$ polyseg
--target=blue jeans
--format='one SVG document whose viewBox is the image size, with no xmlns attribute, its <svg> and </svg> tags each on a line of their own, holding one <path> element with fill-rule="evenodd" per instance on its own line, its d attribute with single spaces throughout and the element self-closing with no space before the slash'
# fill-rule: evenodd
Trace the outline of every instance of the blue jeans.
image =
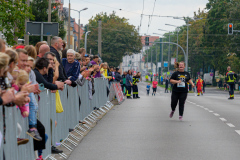
<svg viewBox="0 0 240 160">
<path fill-rule="evenodd" d="M 34 95 L 34 93 L 30 93 L 29 96 L 30 100 L 29 105 L 29 118 L 28 116 L 29 124 L 29 128 L 33 128 L 33 127 L 37 128 L 37 115 L 38 105 L 36 99 Z"/>
<path fill-rule="evenodd" d="M 43 151 L 42 149 L 40 150 L 38 150 L 38 156 L 41 156 Z M 45 145 L 48 139 L 48 136 L 45 132 Z"/>
</svg>

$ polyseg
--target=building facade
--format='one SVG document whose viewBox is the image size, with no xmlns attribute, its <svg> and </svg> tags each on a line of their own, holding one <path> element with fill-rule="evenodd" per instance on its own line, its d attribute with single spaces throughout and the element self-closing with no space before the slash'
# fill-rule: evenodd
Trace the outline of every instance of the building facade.
<svg viewBox="0 0 240 160">
<path fill-rule="evenodd" d="M 153 43 L 149 43 L 149 46 L 145 46 L 145 37 L 149 37 L 149 42 L 153 42 L 160 38 L 157 36 L 151 36 L 146 35 L 141 37 L 141 40 L 143 47 L 139 54 L 132 54 L 124 56 L 122 62 L 122 70 L 125 71 L 130 70 L 138 72 L 142 72 L 142 74 L 144 74 L 148 71 L 146 70 L 151 70 L 151 64 L 149 59 L 147 64 L 147 59 L 146 59 L 143 57 L 147 54 L 146 53 L 145 51 L 151 47 Z M 154 64 L 152 64 L 152 70 L 153 74 L 156 70 L 156 65 Z"/>
</svg>

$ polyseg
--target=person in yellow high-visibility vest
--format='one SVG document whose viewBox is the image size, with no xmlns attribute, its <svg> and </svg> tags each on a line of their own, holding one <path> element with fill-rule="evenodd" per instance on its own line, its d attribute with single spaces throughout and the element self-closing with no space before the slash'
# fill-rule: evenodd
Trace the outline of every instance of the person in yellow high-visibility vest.
<svg viewBox="0 0 240 160">
<path fill-rule="evenodd" d="M 230 97 L 227 99 L 234 99 L 234 89 L 235 81 L 237 78 L 237 74 L 234 73 L 236 72 L 231 71 L 231 67 L 229 65 L 227 68 L 228 72 L 226 74 L 226 81 L 229 86 L 229 93 Z"/>
<path fill-rule="evenodd" d="M 140 98 L 138 95 L 138 88 L 137 84 L 139 81 L 141 73 L 139 72 L 134 76 L 133 77 L 133 84 L 132 82 L 133 86 L 133 97 L 134 99 L 139 98 Z"/>
<path fill-rule="evenodd" d="M 145 76 L 146 81 L 148 81 L 148 75 Z"/>
</svg>

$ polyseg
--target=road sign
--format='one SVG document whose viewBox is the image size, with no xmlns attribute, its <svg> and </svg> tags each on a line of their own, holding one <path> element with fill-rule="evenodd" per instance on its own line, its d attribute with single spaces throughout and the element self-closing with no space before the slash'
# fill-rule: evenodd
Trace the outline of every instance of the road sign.
<svg viewBox="0 0 240 160">
<path fill-rule="evenodd" d="M 59 32 L 59 24 L 55 22 L 27 22 L 26 34 L 32 36 L 41 36 L 41 41 L 43 41 L 43 36 L 58 36 Z"/>
<path fill-rule="evenodd" d="M 164 67 L 168 67 L 168 62 L 166 60 L 164 63 Z"/>
</svg>

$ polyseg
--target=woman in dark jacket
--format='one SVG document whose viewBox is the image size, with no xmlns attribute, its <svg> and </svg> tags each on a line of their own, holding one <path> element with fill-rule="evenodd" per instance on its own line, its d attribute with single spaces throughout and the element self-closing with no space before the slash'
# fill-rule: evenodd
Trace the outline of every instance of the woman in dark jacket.
<svg viewBox="0 0 240 160">
<path fill-rule="evenodd" d="M 119 68 L 116 68 L 115 77 L 116 82 L 122 82 L 122 76 L 120 75 Z"/>
</svg>

